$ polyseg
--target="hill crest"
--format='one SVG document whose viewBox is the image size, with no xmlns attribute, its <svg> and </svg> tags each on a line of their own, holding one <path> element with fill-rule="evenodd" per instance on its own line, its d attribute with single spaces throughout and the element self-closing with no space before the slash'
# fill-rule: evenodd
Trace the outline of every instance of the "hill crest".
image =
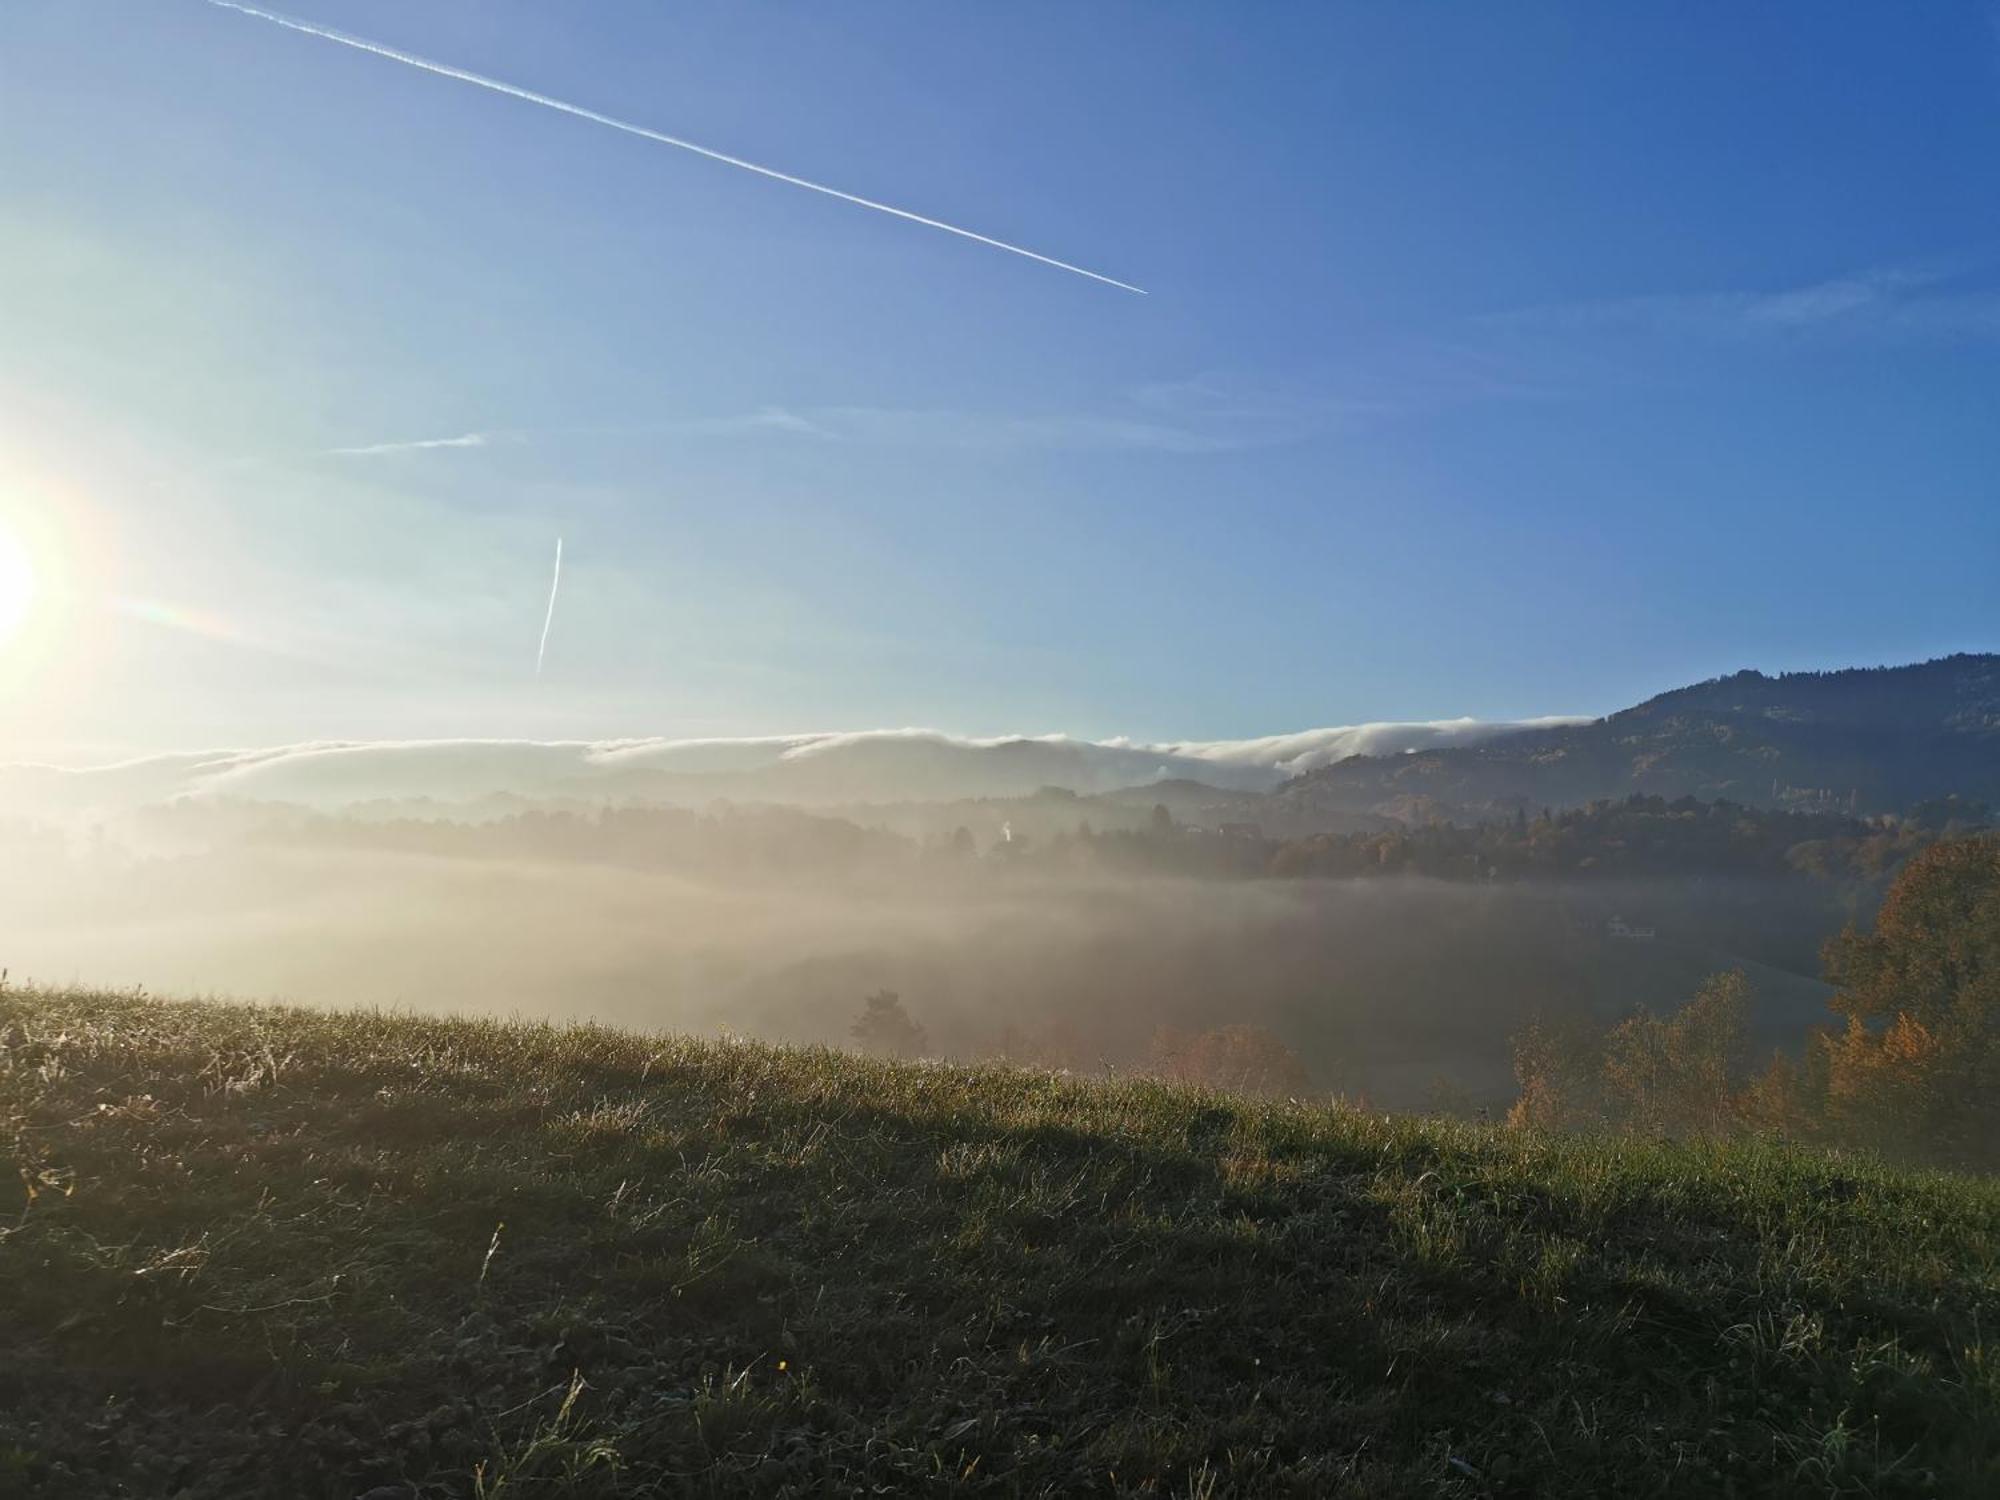
<svg viewBox="0 0 2000 1500">
<path fill-rule="evenodd" d="M 1635 793 L 1859 814 L 1903 811 L 1925 801 L 1953 794 L 1989 802 L 2000 800 L 2000 655 L 1962 653 L 1916 664 L 1770 676 L 1751 669 L 1665 692 L 1598 720 L 1526 731 L 1477 745 L 1423 750 L 1406 756 L 1356 757 L 1303 775 L 1272 794 L 1280 803 L 1317 811 L 1477 818 L 1526 808 L 1574 806 Z"/>
</svg>

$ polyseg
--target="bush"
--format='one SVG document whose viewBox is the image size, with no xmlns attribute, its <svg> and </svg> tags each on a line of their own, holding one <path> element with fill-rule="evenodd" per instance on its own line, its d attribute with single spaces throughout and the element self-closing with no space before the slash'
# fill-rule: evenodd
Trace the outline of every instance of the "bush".
<svg viewBox="0 0 2000 1500">
<path fill-rule="evenodd" d="M 850 1027 L 850 1033 L 863 1051 L 872 1056 L 891 1058 L 915 1058 L 923 1055 L 929 1041 L 922 1025 L 908 1015 L 897 992 L 882 990 L 865 998 L 863 1010 Z"/>
<path fill-rule="evenodd" d="M 1155 1076 L 1178 1082 L 1194 1083 L 1231 1092 L 1282 1098 L 1303 1096 L 1311 1091 L 1311 1080 L 1298 1056 L 1268 1029 L 1258 1026 L 1237 1024 L 1194 1033 L 1171 1027 L 1158 1028 L 1151 1043 L 1150 1070 Z"/>
</svg>

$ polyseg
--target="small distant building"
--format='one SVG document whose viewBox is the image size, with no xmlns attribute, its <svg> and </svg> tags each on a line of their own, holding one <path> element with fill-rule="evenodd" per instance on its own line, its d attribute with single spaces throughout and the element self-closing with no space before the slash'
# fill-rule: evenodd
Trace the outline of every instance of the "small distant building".
<svg viewBox="0 0 2000 1500">
<path fill-rule="evenodd" d="M 1637 941 L 1649 941 L 1654 939 L 1656 935 L 1655 929 L 1649 926 L 1643 927 L 1628 924 L 1621 916 L 1615 915 L 1608 921 L 1606 931 L 1608 936 L 1613 939 Z"/>
<path fill-rule="evenodd" d="M 1260 824 L 1243 822 L 1226 822 L 1220 824 L 1217 829 L 1219 836 L 1231 839 L 1259 840 L 1263 837 Z"/>
</svg>

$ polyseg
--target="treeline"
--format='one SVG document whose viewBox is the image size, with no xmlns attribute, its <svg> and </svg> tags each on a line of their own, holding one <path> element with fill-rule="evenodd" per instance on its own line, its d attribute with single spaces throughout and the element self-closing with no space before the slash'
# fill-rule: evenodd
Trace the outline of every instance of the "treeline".
<svg viewBox="0 0 2000 1500">
<path fill-rule="evenodd" d="M 1808 876 L 1829 880 L 1880 877 L 1936 839 L 1988 827 L 1991 817 L 1984 805 L 1947 799 L 1900 817 L 1862 819 L 1755 808 L 1723 800 L 1708 802 L 1638 795 L 1567 810 L 1517 811 L 1513 818 L 1469 825 L 1441 822 L 1360 833 L 1333 833 L 1282 841 L 1227 837 L 1163 839 L 1160 830 L 1097 836 L 1091 846 L 1117 862 L 1178 865 L 1192 873 L 1252 872 L 1280 878 L 1409 875 L 1468 881 L 1715 875 Z"/>
<path fill-rule="evenodd" d="M 1194 826 L 1177 822 L 1162 805 L 1142 827 L 1097 829 L 1088 816 L 1044 838 L 1008 832 L 981 840 L 965 827 L 917 838 L 851 820 L 779 807 L 718 805 L 704 812 L 656 806 L 526 812 L 479 823 L 423 818 L 361 819 L 276 809 L 255 820 L 239 809 L 182 807 L 154 826 L 192 838 L 206 828 L 230 840 L 476 858 L 560 859 L 682 871 L 708 876 L 771 876 L 960 868 L 990 873 L 1092 871 L 1218 879 L 1343 879 L 1412 876 L 1462 882 L 1721 876 L 1804 877 L 1827 883 L 1880 883 L 1914 853 L 1936 841 L 1988 828 L 1992 816 L 1982 804 L 1945 798 L 1900 817 L 1857 818 L 1753 808 L 1733 802 L 1636 796 L 1577 809 L 1520 811 L 1509 819 L 1468 825 L 1444 822 L 1288 839 L 1272 838 L 1250 825 Z"/>
<path fill-rule="evenodd" d="M 1515 1064 L 1521 1092 L 1509 1118 L 1515 1125 L 1553 1129 L 1609 1128 L 1661 1135 L 1708 1135 L 1761 1130 L 1821 1144 L 1874 1148 L 1897 1157 L 1979 1168 L 2000 1166 L 2000 835 L 1940 841 L 1912 858 L 1892 884 L 1870 930 L 1850 926 L 1826 945 L 1825 967 L 1837 1023 L 1811 1032 L 1798 1056 L 1780 1054 L 1759 1068 L 1747 1048 L 1750 989 L 1740 972 L 1713 976 L 1684 1008 L 1666 1018 L 1640 1013 L 1606 1029 L 1575 1020 L 1535 1023 L 1515 1039 Z"/>
<path fill-rule="evenodd" d="M 1609 1025 L 1593 1021 L 1587 1009 L 1564 1006 L 1520 1029 L 1511 1042 L 1518 1094 L 1505 1116 L 1513 1128 L 1617 1132 L 1675 1138 L 1767 1134 L 1827 1147 L 1868 1149 L 1902 1160 L 1982 1170 L 2000 1169 L 2000 832 L 1935 840 L 1906 860 L 1870 925 L 1848 925 L 1824 945 L 1823 958 L 1832 1020 L 1759 1055 L 1753 1023 L 1756 995 L 1741 970 L 1711 975 L 1682 1007 L 1664 1015 L 1640 1009 Z M 968 1055 L 1073 1071 L 1109 1070 L 1266 1096 L 1311 1097 L 1326 1085 L 1295 1047 L 1262 1024 L 1154 1025 L 1150 1044 L 1108 1053 L 1060 1016 L 1011 1023 Z M 850 1033 L 863 1050 L 887 1056 L 930 1056 L 927 1033 L 894 993 L 872 995 Z M 1460 1112 L 1486 1113 L 1468 1096 Z"/>
</svg>

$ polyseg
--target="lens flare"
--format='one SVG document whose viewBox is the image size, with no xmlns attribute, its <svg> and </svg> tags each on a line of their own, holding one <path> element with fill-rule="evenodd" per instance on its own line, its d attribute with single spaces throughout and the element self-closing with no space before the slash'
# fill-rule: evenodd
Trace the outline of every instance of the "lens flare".
<svg viewBox="0 0 2000 1500">
<path fill-rule="evenodd" d="M 132 597 L 115 597 L 107 600 L 107 605 L 114 613 L 149 624 L 231 644 L 247 644 L 245 636 L 222 617 L 213 613 L 163 601 Z"/>
</svg>

